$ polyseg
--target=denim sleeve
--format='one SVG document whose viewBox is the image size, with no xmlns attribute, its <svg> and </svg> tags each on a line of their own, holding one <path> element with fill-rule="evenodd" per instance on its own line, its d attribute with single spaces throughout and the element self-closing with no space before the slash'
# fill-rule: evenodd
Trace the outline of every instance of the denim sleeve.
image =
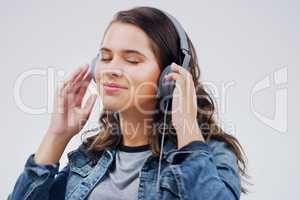
<svg viewBox="0 0 300 200">
<path fill-rule="evenodd" d="M 181 199 L 218 200 L 236 200 L 240 199 L 240 179 L 236 156 L 231 150 L 226 147 L 225 143 L 217 141 L 212 142 L 209 146 L 206 142 L 198 141 L 193 141 L 177 150 L 174 157 L 174 160 L 181 160 L 179 164 L 175 164 L 172 171 L 177 183 Z"/>
<path fill-rule="evenodd" d="M 8 195 L 8 200 L 39 200 L 41 199 L 46 200 L 50 200 L 51 196 L 50 194 L 56 186 L 63 182 L 62 178 L 66 173 L 68 169 L 68 165 L 62 170 L 58 174 L 59 167 L 59 163 L 52 165 L 51 164 L 39 165 L 34 161 L 34 154 L 31 154 L 27 160 L 23 172 L 19 176 L 14 186 L 13 191 Z M 61 191 L 57 191 L 58 193 Z"/>
</svg>

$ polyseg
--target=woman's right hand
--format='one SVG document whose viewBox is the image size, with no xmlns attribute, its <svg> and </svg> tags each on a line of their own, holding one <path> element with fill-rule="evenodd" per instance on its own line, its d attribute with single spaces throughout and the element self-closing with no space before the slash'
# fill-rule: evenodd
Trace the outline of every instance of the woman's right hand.
<svg viewBox="0 0 300 200">
<path fill-rule="evenodd" d="M 92 74 L 89 65 L 85 64 L 76 69 L 64 82 L 62 86 L 56 90 L 56 93 L 54 97 L 54 109 L 52 114 L 47 132 L 49 134 L 53 134 L 53 136 L 58 136 L 59 138 L 70 139 L 79 132 L 85 124 L 89 117 L 96 99 L 97 95 L 95 94 L 90 96 L 84 106 L 82 106 L 82 101 L 92 77 Z"/>
<path fill-rule="evenodd" d="M 49 126 L 47 131 L 37 151 L 35 152 L 34 159 L 37 164 L 53 164 L 59 162 L 60 159 L 67 145 L 71 138 L 79 132 L 85 124 L 90 114 L 96 99 L 96 95 L 91 95 L 88 99 L 86 103 L 83 107 L 81 106 L 83 98 L 86 92 L 88 86 L 92 78 L 92 75 L 88 66 L 89 65 L 83 65 L 75 70 L 59 89 L 57 89 L 54 98 L 54 107 Z"/>
</svg>

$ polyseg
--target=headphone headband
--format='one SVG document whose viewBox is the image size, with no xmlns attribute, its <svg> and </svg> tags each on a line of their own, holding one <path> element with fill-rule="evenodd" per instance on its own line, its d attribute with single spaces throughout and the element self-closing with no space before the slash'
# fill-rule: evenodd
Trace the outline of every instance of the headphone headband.
<svg viewBox="0 0 300 200">
<path fill-rule="evenodd" d="M 190 54 L 191 55 L 188 43 L 188 41 L 185 30 L 184 29 L 181 24 L 177 21 L 177 19 L 167 12 L 165 11 L 162 12 L 172 21 L 172 22 L 175 28 L 180 40 L 180 49 L 183 55 L 184 55 L 184 59 L 182 65 L 182 67 L 187 69 L 191 58 Z"/>
</svg>

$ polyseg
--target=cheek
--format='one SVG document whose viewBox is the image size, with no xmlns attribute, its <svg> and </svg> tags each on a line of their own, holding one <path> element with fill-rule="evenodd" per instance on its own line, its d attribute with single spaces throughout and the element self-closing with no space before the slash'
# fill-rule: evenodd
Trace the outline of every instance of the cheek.
<svg viewBox="0 0 300 200">
<path fill-rule="evenodd" d="M 157 84 L 155 80 L 142 80 L 136 85 L 135 92 L 137 94 L 146 94 L 144 95 L 148 94 L 151 95 L 149 94 L 154 94 L 157 88 Z"/>
<path fill-rule="evenodd" d="M 99 65 L 100 64 L 98 64 L 95 69 L 94 73 L 94 77 L 96 80 L 100 80 L 100 78 L 104 75 L 100 74 L 102 73 L 100 72 L 104 70 L 101 68 L 104 68 Z"/>
<path fill-rule="evenodd" d="M 135 77 L 135 96 L 138 97 L 145 99 L 146 98 L 153 98 L 156 94 L 157 87 L 158 78 L 159 80 L 160 71 L 158 66 L 152 68 L 148 67 L 149 70 L 141 71 L 133 77 Z"/>
</svg>

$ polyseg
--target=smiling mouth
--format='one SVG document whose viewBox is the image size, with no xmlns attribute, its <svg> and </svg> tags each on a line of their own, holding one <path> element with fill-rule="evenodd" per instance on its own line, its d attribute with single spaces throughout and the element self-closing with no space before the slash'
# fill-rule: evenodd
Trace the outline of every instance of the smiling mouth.
<svg viewBox="0 0 300 200">
<path fill-rule="evenodd" d="M 106 93 L 113 93 L 121 91 L 123 89 L 128 89 L 115 83 L 111 83 L 105 82 L 103 84 L 103 88 Z"/>
<path fill-rule="evenodd" d="M 115 88 L 120 88 L 125 89 L 127 88 L 116 83 L 108 82 L 104 82 L 103 85 L 104 86 Z"/>
<path fill-rule="evenodd" d="M 112 86 L 108 86 L 104 85 L 104 87 L 103 85 L 104 91 L 109 92 L 116 92 L 121 90 L 125 88 L 116 87 Z"/>
</svg>

